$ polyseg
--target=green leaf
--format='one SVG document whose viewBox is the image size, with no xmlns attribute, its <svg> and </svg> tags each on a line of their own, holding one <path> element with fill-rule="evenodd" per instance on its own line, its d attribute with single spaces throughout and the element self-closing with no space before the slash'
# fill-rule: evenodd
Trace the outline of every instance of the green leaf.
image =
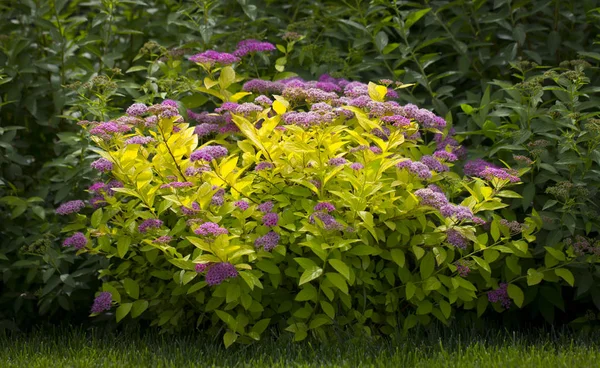
<svg viewBox="0 0 600 368">
<path fill-rule="evenodd" d="M 417 288 L 415 284 L 411 282 L 408 282 L 406 285 L 405 292 L 406 296 L 406 300 L 410 300 L 414 295 Z"/>
<path fill-rule="evenodd" d="M 405 26 L 404 29 L 407 30 L 431 10 L 431 8 L 427 8 L 412 13 L 408 16 L 405 22 Z"/>
<path fill-rule="evenodd" d="M 418 306 L 416 312 L 417 315 L 425 315 L 431 313 L 433 307 L 432 303 L 428 300 L 424 300 L 420 302 L 419 301 Z"/>
<path fill-rule="evenodd" d="M 136 281 L 129 278 L 124 279 L 124 287 L 127 294 L 131 297 L 135 299 L 139 298 L 139 286 L 137 282 Z"/>
<path fill-rule="evenodd" d="M 93 228 L 98 228 L 101 223 L 103 212 L 102 208 L 98 208 L 92 215 L 91 220 L 91 224 Z"/>
<path fill-rule="evenodd" d="M 317 295 L 317 289 L 313 286 L 311 284 L 307 284 L 297 295 L 295 299 L 297 301 L 306 301 L 315 299 L 316 301 Z"/>
<path fill-rule="evenodd" d="M 392 259 L 396 264 L 402 268 L 404 267 L 405 263 L 405 256 L 404 252 L 400 249 L 395 248 L 397 249 L 393 249 L 390 251 Z"/>
<path fill-rule="evenodd" d="M 445 300 L 441 300 L 439 303 L 439 305 L 440 309 L 445 317 L 446 318 L 448 319 L 450 317 L 452 309 L 450 304 Z"/>
<path fill-rule="evenodd" d="M 523 292 L 517 285 L 513 284 L 509 284 L 507 288 L 507 291 L 509 296 L 515 303 L 519 308 L 521 308 L 523 304 L 524 300 L 524 294 Z"/>
<path fill-rule="evenodd" d="M 527 272 L 527 282 L 528 286 L 536 285 L 537 284 L 541 282 L 544 276 L 544 274 L 532 268 L 529 268 Z"/>
<path fill-rule="evenodd" d="M 431 277 L 430 277 L 426 280 L 425 281 L 423 285 L 423 290 L 428 291 L 436 290 L 440 288 L 441 286 L 441 284 L 437 277 L 433 276 Z"/>
<path fill-rule="evenodd" d="M 224 311 L 220 310 L 215 310 L 215 312 L 220 319 L 227 324 L 227 326 L 233 330 L 237 329 L 237 323 L 234 317 L 232 316 L 228 313 Z"/>
<path fill-rule="evenodd" d="M 265 272 L 271 274 L 280 274 L 280 271 L 278 267 L 271 261 L 266 259 L 263 259 L 256 263 L 256 267 Z"/>
<path fill-rule="evenodd" d="M 239 285 L 237 284 L 232 284 L 227 286 L 226 298 L 226 302 L 229 303 L 233 302 L 238 300 L 238 299 L 241 295 L 241 289 Z"/>
<path fill-rule="evenodd" d="M 133 303 L 124 303 L 119 306 L 116 311 L 116 321 L 118 322 L 122 320 L 130 311 L 132 309 Z"/>
<path fill-rule="evenodd" d="M 129 247 L 131 243 L 131 238 L 128 236 L 120 236 L 117 242 L 117 248 L 118 254 L 120 258 L 124 258 L 124 257 L 129 249 Z"/>
<path fill-rule="evenodd" d="M 328 302 L 323 300 L 319 302 L 324 313 L 332 319 L 335 317 L 335 311 L 334 307 Z"/>
<path fill-rule="evenodd" d="M 471 115 L 473 113 L 474 109 L 473 107 L 467 104 L 461 104 L 460 106 L 464 113 L 465 112 L 467 115 Z"/>
<path fill-rule="evenodd" d="M 348 294 L 348 286 L 344 278 L 340 274 L 336 273 L 329 272 L 325 274 L 326 279 L 327 279 L 335 286 L 341 291 L 345 294 Z"/>
<path fill-rule="evenodd" d="M 490 273 L 491 273 L 491 269 L 488 263 L 483 259 L 479 257 L 475 256 L 472 257 L 481 268 Z"/>
<path fill-rule="evenodd" d="M 315 266 L 305 270 L 305 271 L 301 276 L 299 281 L 299 285 L 303 285 L 303 284 L 311 281 L 321 276 L 323 272 L 323 269 L 319 267 Z"/>
<path fill-rule="evenodd" d="M 328 261 L 331 266 L 348 280 L 350 280 L 350 269 L 343 261 L 336 259 L 331 259 Z"/>
<path fill-rule="evenodd" d="M 225 89 L 229 87 L 235 80 L 236 74 L 234 70 L 231 66 L 225 66 L 221 71 L 221 73 L 219 79 L 219 84 L 221 88 L 221 89 Z"/>
<path fill-rule="evenodd" d="M 133 306 L 131 312 L 131 314 L 132 318 L 136 318 L 142 314 L 148 307 L 149 303 L 145 300 L 138 300 L 134 302 L 133 301 Z"/>
<path fill-rule="evenodd" d="M 239 335 L 233 332 L 228 331 L 224 334 L 223 338 L 224 344 L 227 349 L 229 347 L 237 340 L 238 336 Z"/>
<path fill-rule="evenodd" d="M 270 318 L 266 318 L 264 319 L 263 319 L 254 324 L 255 325 L 251 328 L 251 332 L 257 333 L 259 336 L 263 332 L 265 331 L 269 324 L 271 319 Z"/>
<path fill-rule="evenodd" d="M 435 260 L 434 256 L 432 252 L 428 252 L 422 260 L 421 259 L 420 270 L 421 277 L 424 281 L 426 279 L 433 274 L 435 266 Z"/>
<path fill-rule="evenodd" d="M 314 267 L 318 267 L 316 263 L 310 259 L 297 257 L 298 258 L 294 258 L 294 259 L 302 268 L 306 270 Z"/>
<path fill-rule="evenodd" d="M 569 270 L 565 268 L 559 268 L 555 269 L 555 274 L 560 277 L 564 279 L 570 286 L 574 286 L 575 280 L 573 275 L 570 270 Z"/>
</svg>

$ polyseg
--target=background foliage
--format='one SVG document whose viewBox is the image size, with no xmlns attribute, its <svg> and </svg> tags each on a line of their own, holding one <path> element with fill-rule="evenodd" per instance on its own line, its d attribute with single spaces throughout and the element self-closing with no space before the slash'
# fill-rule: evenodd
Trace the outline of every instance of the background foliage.
<svg viewBox="0 0 600 368">
<path fill-rule="evenodd" d="M 85 139 L 74 123 L 82 118 L 103 120 L 115 113 L 111 108 L 126 106 L 142 94 L 160 98 L 160 91 L 174 91 L 170 73 L 177 73 L 177 60 L 185 55 L 211 48 L 230 51 L 240 39 L 253 37 L 283 44 L 281 40 L 286 32 L 295 32 L 305 37 L 276 64 L 307 78 L 325 73 L 366 81 L 385 77 L 418 84 L 401 98 L 435 110 L 440 116 L 452 112 L 457 130 L 466 133 L 464 143 L 481 149 L 476 155 L 512 160 L 514 145 L 535 161 L 531 184 L 523 186 L 523 200 L 515 200 L 511 208 L 521 219 L 532 197 L 536 208 L 549 219 L 539 237 L 560 245 L 563 239 L 579 234 L 596 239 L 598 203 L 591 200 L 598 182 L 597 147 L 590 146 L 595 133 L 584 129 L 597 104 L 598 26 L 599 2 L 594 0 L 452 1 L 318 1 L 138 1 L 94 0 L 90 1 L 12 0 L 0 4 L 0 233 L 0 267 L 3 279 L 0 314 L 15 322 L 27 316 L 77 308 L 67 296 L 80 293 L 81 299 L 91 301 L 99 259 L 75 260 L 62 253 L 58 239 L 60 220 L 52 212 L 58 203 L 82 195 L 94 176 L 88 167 L 92 159 Z M 580 56 L 592 63 L 573 81 L 565 82 L 548 75 L 543 81 L 529 79 L 546 70 L 518 63 L 520 58 L 553 68 Z M 581 271 L 579 278 L 591 286 L 599 272 L 593 267 Z M 548 140 L 538 158 L 530 152 L 540 147 L 528 146 L 541 139 Z M 259 60 L 259 72 L 268 76 L 267 60 Z M 563 65 L 557 74 L 571 70 L 581 73 L 576 65 Z M 589 298 L 590 287 L 581 289 L 580 297 Z M 562 180 L 570 183 L 552 191 Z M 587 183 L 588 194 L 577 189 Z M 574 162 L 585 156 L 587 161 Z"/>
</svg>

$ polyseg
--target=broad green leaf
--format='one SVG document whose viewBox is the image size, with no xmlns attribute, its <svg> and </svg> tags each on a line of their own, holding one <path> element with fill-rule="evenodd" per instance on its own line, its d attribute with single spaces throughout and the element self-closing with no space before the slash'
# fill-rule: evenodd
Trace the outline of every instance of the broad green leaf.
<svg viewBox="0 0 600 368">
<path fill-rule="evenodd" d="M 348 280 L 350 280 L 350 269 L 343 261 L 336 259 L 330 259 L 328 261 L 331 266 Z"/>
<path fill-rule="evenodd" d="M 124 258 L 128 250 L 131 243 L 131 238 L 128 236 L 120 236 L 117 242 L 117 251 L 120 258 Z"/>
<path fill-rule="evenodd" d="M 530 286 L 535 285 L 541 282 L 544 276 L 544 274 L 543 273 L 538 271 L 533 268 L 529 268 L 527 272 L 527 282 L 528 286 Z"/>
<path fill-rule="evenodd" d="M 555 269 L 555 274 L 560 277 L 564 279 L 570 286 L 574 286 L 575 280 L 573 275 L 570 270 L 569 270 L 565 268 L 559 268 Z"/>
<path fill-rule="evenodd" d="M 435 260 L 434 256 L 432 252 L 428 252 L 422 260 L 421 259 L 420 270 L 421 277 L 424 281 L 426 279 L 433 274 L 435 266 Z"/>
<path fill-rule="evenodd" d="M 223 337 L 224 344 L 226 348 L 230 347 L 237 339 L 238 338 L 238 334 L 235 333 L 230 331 L 226 331 Z"/>
<path fill-rule="evenodd" d="M 523 304 L 524 300 L 524 294 L 523 292 L 517 285 L 513 284 L 509 284 L 507 288 L 507 291 L 509 296 L 515 303 L 519 308 L 521 308 Z"/>
<path fill-rule="evenodd" d="M 396 264 L 402 268 L 404 267 L 405 263 L 405 256 L 404 252 L 400 249 L 396 248 L 397 249 L 393 249 L 390 251 L 392 259 Z"/>
<path fill-rule="evenodd" d="M 119 322 L 129 313 L 132 308 L 133 304 L 134 303 L 124 303 L 119 306 L 116 311 L 116 321 Z"/>
<path fill-rule="evenodd" d="M 134 302 L 133 301 L 133 306 L 131 312 L 131 314 L 132 318 L 136 318 L 142 314 L 148 307 L 149 303 L 145 300 L 138 300 Z"/>
<path fill-rule="evenodd" d="M 348 286 L 344 278 L 340 274 L 336 273 L 329 272 L 325 274 L 326 279 L 327 279 L 335 286 L 341 291 L 345 294 L 348 294 Z"/>
<path fill-rule="evenodd" d="M 139 297 L 139 287 L 138 283 L 134 280 L 130 278 L 126 278 L 123 282 L 126 293 L 132 298 L 134 299 L 138 299 Z"/>
<path fill-rule="evenodd" d="M 303 284 L 311 281 L 321 276 L 323 272 L 323 269 L 319 267 L 312 267 L 310 268 L 305 270 L 305 271 L 300 278 L 299 283 L 299 285 L 303 285 Z"/>
</svg>

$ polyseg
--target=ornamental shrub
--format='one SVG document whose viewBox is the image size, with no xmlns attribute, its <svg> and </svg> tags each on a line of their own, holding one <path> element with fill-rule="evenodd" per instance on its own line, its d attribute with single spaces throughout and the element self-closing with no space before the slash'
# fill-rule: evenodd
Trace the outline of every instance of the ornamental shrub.
<svg viewBox="0 0 600 368">
<path fill-rule="evenodd" d="M 324 75 L 317 81 L 306 81 L 296 77 L 278 80 L 247 79 L 234 70 L 240 59 L 233 54 L 207 53 L 190 57 L 200 65 L 194 94 L 204 94 L 216 107 L 213 112 L 188 110 L 172 99 L 148 106 L 136 103 L 123 116 L 108 122 L 79 122 L 93 140 L 99 158 L 93 164 L 103 179 L 90 187 L 90 206 L 80 210 L 78 202 L 61 205 L 61 212 L 70 212 L 74 222 L 64 228 L 65 245 L 108 259 L 109 266 L 99 273 L 104 285 L 92 309 L 93 315 L 114 309 L 117 321 L 140 316 L 169 331 L 194 325 L 217 334 L 225 327 L 224 343 L 256 341 L 269 325 L 292 332 L 299 341 L 311 333 L 324 339 L 332 332 L 332 325 L 368 334 L 388 334 L 436 319 L 449 325 L 456 310 L 501 311 L 524 306 L 530 291 L 524 287 L 541 281 L 573 283 L 573 274 L 563 265 L 572 262 L 573 251 L 553 249 L 549 255 L 560 258 L 547 268 L 537 270 L 529 248 L 542 224 L 537 212 L 510 222 L 499 214 L 504 199 L 519 196 L 511 189 L 530 168 L 514 170 L 480 160 L 465 164 L 465 177 L 458 174 L 455 166 L 465 154 L 445 119 L 409 103 L 403 106 L 393 100 L 405 85 L 384 81 L 380 84 L 353 82 Z"/>
</svg>

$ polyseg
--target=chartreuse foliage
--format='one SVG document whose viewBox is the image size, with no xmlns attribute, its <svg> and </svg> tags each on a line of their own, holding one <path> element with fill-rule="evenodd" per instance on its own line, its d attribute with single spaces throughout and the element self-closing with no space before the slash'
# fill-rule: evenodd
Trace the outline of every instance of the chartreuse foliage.
<svg viewBox="0 0 600 368">
<path fill-rule="evenodd" d="M 502 199 L 520 196 L 509 188 L 528 168 L 517 173 L 490 165 L 469 177 L 460 177 L 452 167 L 458 153 L 456 144 L 441 145 L 446 121 L 412 105 L 402 106 L 386 100 L 391 94 L 386 86 L 371 83 L 360 92 L 345 81 L 330 79 L 331 84 L 346 85 L 344 94 L 360 93 L 356 100 L 328 93 L 298 79 L 280 81 L 282 94 L 256 99 L 264 104 L 242 103 L 258 96 L 239 91 L 242 79 L 231 66 L 204 63 L 210 73 L 197 93 L 206 93 L 220 108 L 201 118 L 225 122 L 222 128 L 206 134 L 207 122 L 194 128 L 177 113 L 174 101 L 148 107 L 138 104 L 128 109 L 128 115 L 109 123 L 82 123 L 91 134 L 100 159 L 92 165 L 105 173 L 109 189 L 94 201 L 95 212 L 77 214 L 63 232 L 82 231 L 87 239 L 75 246 L 82 252 L 106 257 L 110 265 L 101 271 L 102 291 L 110 293 L 108 306 L 102 293 L 93 308 L 94 314 L 116 306 L 116 320 L 143 317 L 168 330 L 197 326 L 217 334 L 224 327 L 224 345 L 258 340 L 269 324 L 293 333 L 295 341 L 304 339 L 310 333 L 325 339 L 334 325 L 367 334 L 385 334 L 438 320 L 449 325 L 456 310 L 497 311 L 525 305 L 539 282 L 574 284 L 573 276 L 566 266 L 574 260 L 572 249 L 547 248 L 546 265 L 535 265 L 530 245 L 542 223 L 536 211 L 516 225 L 503 220 L 498 211 L 507 206 Z"/>
</svg>

